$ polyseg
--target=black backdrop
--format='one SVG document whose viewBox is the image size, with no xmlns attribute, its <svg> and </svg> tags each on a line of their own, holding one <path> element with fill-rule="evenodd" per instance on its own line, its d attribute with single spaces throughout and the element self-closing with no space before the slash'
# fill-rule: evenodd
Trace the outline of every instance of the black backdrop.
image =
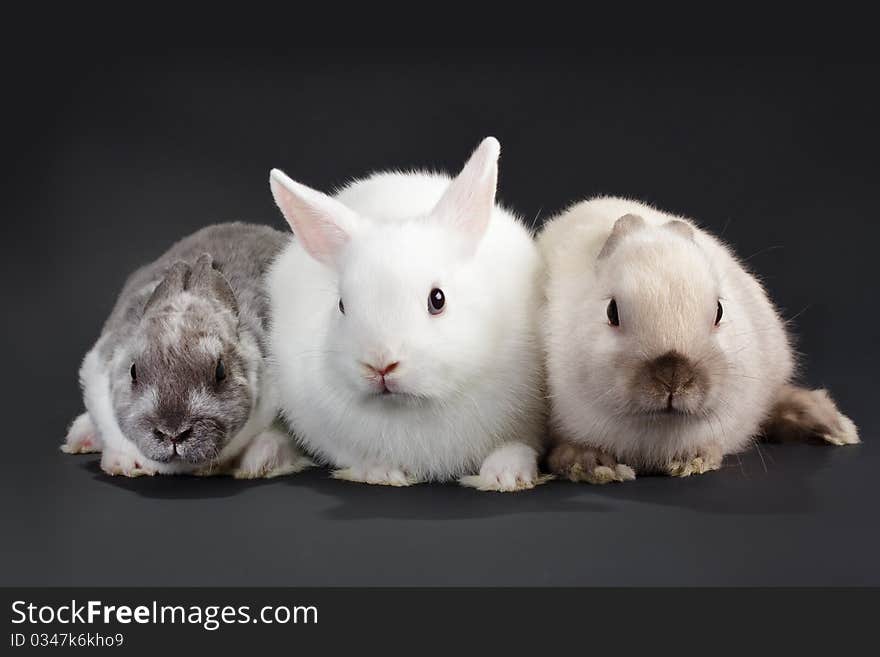
<svg viewBox="0 0 880 657">
<path fill-rule="evenodd" d="M 521 49 L 166 50 L 160 53 L 89 49 L 86 43 L 61 50 L 25 51 L 8 61 L 3 169 L 4 431 L 3 522 L 10 530 L 0 583 L 94 584 L 701 583 L 880 583 L 876 561 L 880 535 L 871 517 L 876 500 L 876 337 L 877 151 L 875 68 L 864 58 L 593 55 L 575 50 Z M 268 191 L 268 170 L 274 166 L 323 191 L 375 169 L 425 167 L 456 170 L 482 137 L 491 134 L 501 140 L 500 200 L 537 223 L 575 201 L 601 192 L 632 196 L 695 218 L 727 239 L 762 277 L 797 332 L 806 382 L 827 387 L 861 428 L 865 445 L 841 451 L 810 447 L 770 448 L 732 460 L 723 472 L 683 482 L 655 478 L 603 489 L 559 483 L 519 496 L 481 496 L 446 485 L 387 491 L 329 481 L 321 471 L 270 484 L 188 480 L 109 480 L 98 473 L 94 459 L 65 457 L 56 451 L 68 423 L 81 409 L 75 377 L 79 361 L 96 336 L 126 274 L 181 236 L 211 222 L 238 219 L 285 227 Z M 197 561 L 173 559 L 154 570 L 156 548 L 171 539 L 200 555 Z"/>
</svg>

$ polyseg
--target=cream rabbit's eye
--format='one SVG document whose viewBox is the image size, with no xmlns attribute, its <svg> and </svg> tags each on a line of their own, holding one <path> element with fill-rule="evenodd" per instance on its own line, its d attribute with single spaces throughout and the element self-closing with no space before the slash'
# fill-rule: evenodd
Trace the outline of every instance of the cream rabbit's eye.
<svg viewBox="0 0 880 657">
<path fill-rule="evenodd" d="M 609 302 L 606 311 L 607 316 L 609 323 L 613 326 L 619 326 L 620 324 L 617 305 L 616 300 L 612 298 Z"/>
<path fill-rule="evenodd" d="M 342 300 L 340 297 L 338 305 L 339 311 L 343 314 L 345 314 L 345 308 Z"/>
<path fill-rule="evenodd" d="M 431 314 L 434 315 L 440 314 L 443 310 L 445 306 L 445 294 L 440 288 L 435 288 L 430 291 L 428 302 L 428 309 Z"/>
<path fill-rule="evenodd" d="M 721 303 L 719 299 L 717 305 L 717 309 L 715 321 L 715 326 L 719 325 L 723 315 L 723 308 Z"/>
</svg>

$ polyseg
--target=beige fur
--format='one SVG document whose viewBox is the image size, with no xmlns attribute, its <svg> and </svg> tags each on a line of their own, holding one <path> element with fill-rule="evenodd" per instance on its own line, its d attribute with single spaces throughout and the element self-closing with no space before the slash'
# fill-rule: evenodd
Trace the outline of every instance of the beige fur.
<svg viewBox="0 0 880 657">
<path fill-rule="evenodd" d="M 599 484 L 627 481 L 635 478 L 635 473 L 633 469 L 626 465 L 618 463 L 612 455 L 588 446 L 567 442 L 561 442 L 552 448 L 547 459 L 548 466 L 552 472 L 575 482 L 585 482 Z"/>
<path fill-rule="evenodd" d="M 823 389 L 810 390 L 791 385 L 785 385 L 779 391 L 776 402 L 762 428 L 762 434 L 767 440 L 784 441 L 823 441 L 838 446 L 859 443 L 859 439 L 856 426 L 848 417 L 840 413 L 827 391 Z"/>
<path fill-rule="evenodd" d="M 612 476 L 621 464 L 679 477 L 719 469 L 724 455 L 746 449 L 761 432 L 798 437 L 817 436 L 832 444 L 847 444 L 858 441 L 854 424 L 839 412 L 824 391 L 805 391 L 790 386 L 795 364 L 784 324 L 760 283 L 722 242 L 686 218 L 672 215 L 635 201 L 616 198 L 597 198 L 574 206 L 546 224 L 538 240 L 546 265 L 543 335 L 551 409 L 551 426 L 559 440 L 547 460 L 552 471 L 565 477 L 597 483 L 625 479 Z M 613 298 L 619 323 L 608 321 L 607 308 Z M 716 324 L 719 303 L 724 311 Z"/>
</svg>

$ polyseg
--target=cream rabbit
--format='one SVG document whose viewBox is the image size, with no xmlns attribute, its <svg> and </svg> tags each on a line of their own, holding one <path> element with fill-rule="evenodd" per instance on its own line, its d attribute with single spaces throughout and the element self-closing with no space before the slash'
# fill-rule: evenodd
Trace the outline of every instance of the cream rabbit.
<svg viewBox="0 0 880 657">
<path fill-rule="evenodd" d="M 687 219 L 671 215 L 638 202 L 616 198 L 596 198 L 576 205 L 545 225 L 538 241 L 547 264 L 545 321 L 543 329 L 551 407 L 551 426 L 557 443 L 547 459 L 552 471 L 564 476 L 600 483 L 633 479 L 637 470 L 651 470 L 681 476 L 719 469 L 724 455 L 743 450 L 761 433 L 801 437 L 814 435 L 834 445 L 859 442 L 855 425 L 838 411 L 825 390 L 809 391 L 791 385 L 795 362 L 784 324 L 759 282 L 750 274 L 723 243 Z"/>
</svg>

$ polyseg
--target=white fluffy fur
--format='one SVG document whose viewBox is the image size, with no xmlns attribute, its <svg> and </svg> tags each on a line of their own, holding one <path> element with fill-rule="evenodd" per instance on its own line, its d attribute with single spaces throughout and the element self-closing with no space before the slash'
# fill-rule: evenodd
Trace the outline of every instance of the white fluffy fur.
<svg viewBox="0 0 880 657">
<path fill-rule="evenodd" d="M 505 466 L 531 486 L 536 482 L 535 460 L 543 432 L 542 368 L 536 318 L 540 300 L 540 257 L 529 232 L 515 216 L 494 204 L 498 145 L 491 137 L 483 143 L 453 183 L 447 176 L 427 173 L 380 173 L 349 185 L 331 199 L 273 171 L 272 185 L 276 200 L 298 237 L 279 257 L 267 277 L 273 318 L 269 341 L 284 415 L 307 449 L 339 470 L 337 477 L 398 486 L 425 480 L 447 480 L 476 472 L 495 449 L 503 450 L 494 466 Z M 386 364 L 400 362 L 387 384 L 400 394 L 380 396 L 362 363 Z M 435 317 L 428 312 L 428 295 L 437 286 L 446 294 L 446 309 Z M 508 449 L 513 442 L 527 446 L 528 452 Z M 522 463 L 524 453 L 530 457 L 532 467 Z M 342 297 L 346 314 L 337 307 Z"/>
<path fill-rule="evenodd" d="M 743 268 L 725 245 L 684 218 L 676 217 L 638 202 L 616 198 L 599 198 L 577 204 L 547 224 L 538 240 L 547 264 L 545 337 L 552 426 L 562 439 L 599 448 L 636 467 L 663 469 L 717 467 L 722 455 L 744 449 L 755 435 L 779 388 L 792 376 L 793 360 L 784 326 L 759 282 Z M 630 388 L 633 370 L 643 359 L 656 357 L 673 349 L 707 366 L 713 384 L 697 415 L 673 418 L 634 413 L 638 406 Z M 609 257 L 597 259 L 618 218 L 628 214 L 640 215 L 648 225 L 625 237 Z M 690 224 L 694 230 L 694 241 L 662 226 L 675 218 Z M 606 310 L 610 297 L 617 298 L 622 330 L 615 330 L 607 321 Z M 719 327 L 713 326 L 719 296 L 725 310 Z M 681 465 L 679 461 L 700 457 L 698 464 Z"/>
</svg>

